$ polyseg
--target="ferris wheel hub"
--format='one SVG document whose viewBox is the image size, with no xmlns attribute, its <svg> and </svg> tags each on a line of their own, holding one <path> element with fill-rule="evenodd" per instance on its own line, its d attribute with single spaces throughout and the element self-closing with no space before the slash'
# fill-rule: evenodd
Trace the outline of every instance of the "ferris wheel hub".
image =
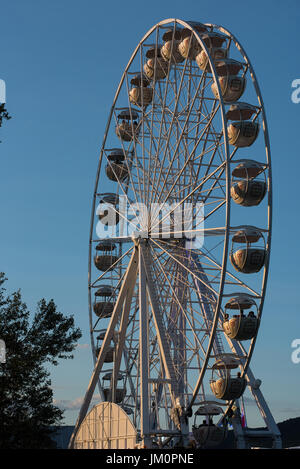
<svg viewBox="0 0 300 469">
<path fill-rule="evenodd" d="M 135 243 L 139 240 L 144 239 L 148 239 L 148 232 L 146 231 L 134 231 L 131 236 L 131 238 Z"/>
</svg>

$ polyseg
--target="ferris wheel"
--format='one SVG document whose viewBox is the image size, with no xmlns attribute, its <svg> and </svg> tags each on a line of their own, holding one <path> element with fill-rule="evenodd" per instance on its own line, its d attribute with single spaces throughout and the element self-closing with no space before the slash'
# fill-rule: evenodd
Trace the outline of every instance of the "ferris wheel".
<svg viewBox="0 0 300 469">
<path fill-rule="evenodd" d="M 249 447 L 258 435 L 242 423 L 241 407 L 245 390 L 250 390 L 266 425 L 264 438 L 269 438 L 274 448 L 281 446 L 280 434 L 260 389 L 261 381 L 255 378 L 249 366 L 260 325 L 267 282 L 271 240 L 272 197 L 270 149 L 264 105 L 253 68 L 243 48 L 231 32 L 220 26 L 169 18 L 151 28 L 136 47 L 121 78 L 108 119 L 100 155 L 93 198 L 89 250 L 89 319 L 93 357 L 95 366 L 70 444 L 72 448 L 188 447 L 192 440 L 197 447 L 210 447 L 220 444 L 226 437 L 229 422 L 233 427 L 238 447 Z M 100 403 L 88 411 L 96 386 L 100 396 Z M 124 421 L 123 430 L 116 430 L 116 422 Z"/>
</svg>

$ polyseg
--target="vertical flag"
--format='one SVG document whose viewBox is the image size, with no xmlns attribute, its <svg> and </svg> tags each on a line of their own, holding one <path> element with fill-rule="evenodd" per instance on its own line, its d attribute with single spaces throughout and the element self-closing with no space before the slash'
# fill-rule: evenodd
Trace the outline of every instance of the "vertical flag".
<svg viewBox="0 0 300 469">
<path fill-rule="evenodd" d="M 246 417 L 244 403 L 243 397 L 241 400 L 241 422 L 242 428 L 245 428 L 246 426 Z"/>
</svg>

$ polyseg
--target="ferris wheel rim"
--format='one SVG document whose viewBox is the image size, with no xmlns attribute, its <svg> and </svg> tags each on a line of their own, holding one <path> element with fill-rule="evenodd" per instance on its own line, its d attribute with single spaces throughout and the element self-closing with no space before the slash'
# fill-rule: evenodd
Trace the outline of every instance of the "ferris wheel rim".
<svg viewBox="0 0 300 469">
<path fill-rule="evenodd" d="M 117 90 L 109 116 L 101 149 L 94 194 L 92 212 L 92 219 L 90 231 L 89 256 L 89 291 L 91 292 L 90 286 L 91 268 L 92 233 L 94 225 L 94 218 L 97 190 L 106 140 L 113 113 L 120 91 L 128 70 L 143 41 L 147 38 L 160 26 L 173 22 L 181 25 L 190 29 L 193 33 L 207 54 L 215 82 L 218 88 L 223 122 L 223 134 L 225 141 L 225 154 L 226 160 L 225 164 L 226 182 L 226 222 L 223 253 L 222 272 L 222 279 L 220 283 L 218 299 L 218 305 L 214 317 L 214 321 L 210 336 L 209 347 L 206 354 L 205 363 L 201 370 L 201 376 L 204 377 L 207 368 L 207 364 L 211 356 L 211 351 L 218 325 L 222 302 L 228 256 L 229 247 L 230 215 L 230 206 L 231 202 L 230 191 L 230 170 L 229 147 L 227 129 L 225 125 L 225 108 L 219 83 L 217 77 L 214 62 L 211 58 L 208 49 L 205 44 L 188 22 L 176 19 L 167 19 L 158 23 L 149 30 L 139 43 L 126 66 Z M 269 217 L 268 224 L 268 252 L 270 251 L 271 237 L 271 223 L 270 219 L 271 215 L 270 209 L 272 196 L 271 192 L 271 170 L 270 159 L 268 159 L 268 183 L 269 181 L 268 196 Z M 260 309 L 260 317 L 263 307 L 263 299 L 264 301 L 269 265 L 269 255 L 268 262 L 264 268 L 263 292 L 261 296 Z M 266 117 L 263 102 L 260 94 L 260 98 L 264 124 L 266 125 Z M 91 296 L 89 293 L 90 324 L 92 328 L 91 318 L 92 314 L 91 301 Z M 255 73 L 252 66 L 246 55 L 247 62 L 250 66 L 251 72 Z M 268 141 L 268 152 L 267 157 L 270 158 L 270 146 Z M 252 355 L 256 338 L 255 336 L 251 350 Z M 230 37 L 235 38 L 232 34 L 223 28 Z M 247 363 L 249 365 L 251 358 L 249 352 Z M 221 29 L 222 27 L 206 24 L 210 26 Z M 267 126 L 264 130 L 264 134 L 266 139 Z M 258 86 L 256 78 L 254 83 Z M 199 388 L 202 382 L 200 378 Z"/>
</svg>

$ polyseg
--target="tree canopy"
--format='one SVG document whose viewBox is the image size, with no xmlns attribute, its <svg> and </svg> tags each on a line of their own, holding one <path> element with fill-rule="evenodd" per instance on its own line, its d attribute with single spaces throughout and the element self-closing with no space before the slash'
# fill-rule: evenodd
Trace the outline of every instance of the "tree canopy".
<svg viewBox="0 0 300 469">
<path fill-rule="evenodd" d="M 58 360 L 73 358 L 73 352 L 82 333 L 75 325 L 73 316 L 66 316 L 58 311 L 53 299 L 49 301 L 42 299 L 38 302 L 36 311 L 32 314 L 22 300 L 20 290 L 7 295 L 4 286 L 6 279 L 4 274 L 0 272 L 0 338 L 5 342 L 6 352 L 6 363 L 0 363 L 0 449 L 25 448 L 51 448 L 53 444 L 51 437 L 51 426 L 59 424 L 63 417 L 63 412 L 53 404 L 53 392 L 51 388 L 50 372 L 47 368 L 47 364 L 58 365 Z"/>
</svg>

